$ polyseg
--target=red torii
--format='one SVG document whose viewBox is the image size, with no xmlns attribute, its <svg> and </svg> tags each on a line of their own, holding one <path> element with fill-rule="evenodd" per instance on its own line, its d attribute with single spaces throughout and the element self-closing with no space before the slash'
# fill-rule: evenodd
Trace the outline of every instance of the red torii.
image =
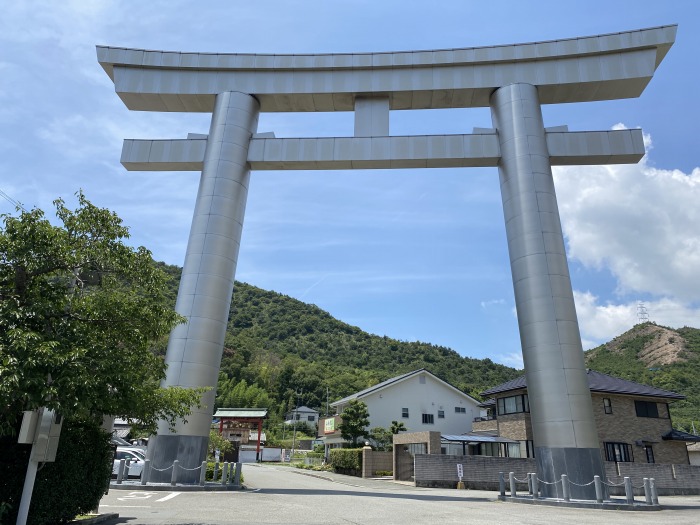
<svg viewBox="0 0 700 525">
<path fill-rule="evenodd" d="M 268 409 L 262 408 L 219 408 L 214 415 L 214 418 L 219 418 L 219 435 L 223 434 L 224 421 L 234 421 L 240 423 L 252 423 L 257 425 L 256 461 L 260 461 L 260 448 L 263 420 L 267 418 Z"/>
</svg>

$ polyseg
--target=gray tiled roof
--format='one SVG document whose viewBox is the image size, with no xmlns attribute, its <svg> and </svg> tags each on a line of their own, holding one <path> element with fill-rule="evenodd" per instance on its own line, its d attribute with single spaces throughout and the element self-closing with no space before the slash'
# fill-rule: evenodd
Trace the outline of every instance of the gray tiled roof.
<svg viewBox="0 0 700 525">
<path fill-rule="evenodd" d="M 672 399 L 685 399 L 685 396 L 674 392 L 622 379 L 589 369 L 587 372 L 589 387 L 592 392 L 598 392 L 653 397 L 658 397 Z M 527 387 L 525 376 L 520 377 L 489 389 L 480 394 L 484 396 L 493 396 L 500 393 L 522 389 Z"/>
</svg>

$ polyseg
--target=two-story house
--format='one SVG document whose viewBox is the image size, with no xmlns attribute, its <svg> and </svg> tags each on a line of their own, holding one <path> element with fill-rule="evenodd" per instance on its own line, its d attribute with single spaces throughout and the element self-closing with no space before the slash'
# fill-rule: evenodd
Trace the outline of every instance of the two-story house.
<svg viewBox="0 0 700 525">
<path fill-rule="evenodd" d="M 397 376 L 330 404 L 339 416 L 322 418 L 319 424 L 319 438 L 323 439 L 327 447 L 341 446 L 344 442 L 340 435 L 339 426 L 345 406 L 352 400 L 361 400 L 367 405 L 369 414 L 369 429 L 376 427 L 390 428 L 392 421 L 402 422 L 408 432 L 437 431 L 443 434 L 461 434 L 471 431 L 473 420 L 482 414 L 478 401 L 425 369 L 421 369 Z"/>
<path fill-rule="evenodd" d="M 305 423 L 312 427 L 316 426 L 318 422 L 320 413 L 317 411 L 305 406 L 302 406 L 291 410 L 285 415 L 285 424 L 290 425 L 296 422 L 301 423 Z"/>
<path fill-rule="evenodd" d="M 686 440 L 696 437 L 672 429 L 669 402 L 685 399 L 681 394 L 621 379 L 589 369 L 587 373 L 602 457 L 607 461 L 626 462 L 689 464 Z M 481 405 L 489 414 L 474 422 L 474 432 L 481 432 L 511 439 L 519 442 L 500 445 L 501 449 L 490 454 L 511 457 L 534 457 L 533 439 L 525 375 L 521 377 L 486 390 L 482 395 L 493 398 Z"/>
</svg>

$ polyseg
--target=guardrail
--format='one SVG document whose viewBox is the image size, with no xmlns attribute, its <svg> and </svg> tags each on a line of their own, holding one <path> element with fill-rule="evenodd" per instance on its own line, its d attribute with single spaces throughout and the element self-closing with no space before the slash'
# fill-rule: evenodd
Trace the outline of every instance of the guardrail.
<svg viewBox="0 0 700 525">
<path fill-rule="evenodd" d="M 602 481 L 599 475 L 595 475 L 592 481 L 583 485 L 571 482 L 566 474 L 561 474 L 561 479 L 553 482 L 547 482 L 538 478 L 536 473 L 528 473 L 526 479 L 516 479 L 514 472 L 510 472 L 508 478 L 511 499 L 517 497 L 516 482 L 528 483 L 528 492 L 534 500 L 540 499 L 540 483 L 548 485 L 561 485 L 562 501 L 571 502 L 571 484 L 581 487 L 595 484 L 596 503 L 604 504 L 604 486 L 614 487 L 625 485 L 625 503 L 631 506 L 637 503 L 634 498 L 634 489 L 644 489 L 645 504 L 651 506 L 659 506 L 658 495 L 654 478 L 643 478 L 643 484 L 637 487 L 633 485 L 630 477 L 624 477 L 623 483 L 618 484 Z M 499 483 L 500 499 L 506 499 L 506 484 L 503 472 L 499 472 Z"/>
<path fill-rule="evenodd" d="M 145 459 L 144 466 L 141 474 L 140 485 L 147 485 L 149 481 L 151 471 L 154 470 L 164 472 L 172 469 L 172 472 L 170 484 L 176 487 L 178 474 L 180 470 L 191 471 L 200 471 L 199 485 L 204 486 L 207 482 L 206 478 L 207 468 L 207 461 L 203 461 L 201 465 L 191 469 L 180 466 L 179 461 L 175 460 L 170 466 L 160 469 L 152 466 L 150 459 Z M 241 481 L 242 463 L 239 462 L 235 463 L 224 462 L 220 467 L 220 462 L 214 462 L 213 479 L 210 483 L 218 483 L 222 485 L 230 485 L 236 487 L 241 487 Z M 121 459 L 118 467 L 116 483 L 118 485 L 122 484 L 126 473 L 128 479 L 128 471 L 130 464 L 129 460 L 125 459 Z M 221 476 L 219 480 L 219 472 L 221 469 Z"/>
</svg>

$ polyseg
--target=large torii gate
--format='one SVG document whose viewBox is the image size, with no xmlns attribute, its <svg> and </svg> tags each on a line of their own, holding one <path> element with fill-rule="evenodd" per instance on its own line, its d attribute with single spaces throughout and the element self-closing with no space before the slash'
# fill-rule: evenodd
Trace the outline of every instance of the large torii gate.
<svg viewBox="0 0 700 525">
<path fill-rule="evenodd" d="M 127 108 L 137 111 L 213 112 L 209 135 L 193 135 L 181 140 L 125 140 L 121 161 L 128 170 L 202 171 L 176 308 L 189 322 L 173 329 L 168 346 L 166 385 L 213 388 L 204 397 L 204 404 L 172 433 L 162 424 L 147 451 L 155 466 L 166 467 L 176 458 L 184 468 L 196 468 L 205 456 L 225 332 L 227 324 L 251 170 L 309 170 L 444 167 L 498 167 L 525 371 L 527 378 L 538 476 L 552 483 L 565 472 L 573 482 L 583 484 L 604 473 L 585 370 L 580 336 L 551 170 L 552 165 L 637 163 L 644 154 L 641 130 L 569 132 L 566 127 L 544 128 L 540 105 L 639 97 L 676 38 L 676 25 L 627 32 L 535 43 L 473 48 L 388 53 L 285 55 L 181 53 L 98 46 L 98 59 Z M 493 128 L 476 128 L 471 135 L 389 136 L 390 110 L 491 107 Z M 355 111 L 354 137 L 276 139 L 272 133 L 256 134 L 259 112 L 298 112 Z M 593 488 L 572 486 L 572 497 L 594 497 Z"/>
</svg>

